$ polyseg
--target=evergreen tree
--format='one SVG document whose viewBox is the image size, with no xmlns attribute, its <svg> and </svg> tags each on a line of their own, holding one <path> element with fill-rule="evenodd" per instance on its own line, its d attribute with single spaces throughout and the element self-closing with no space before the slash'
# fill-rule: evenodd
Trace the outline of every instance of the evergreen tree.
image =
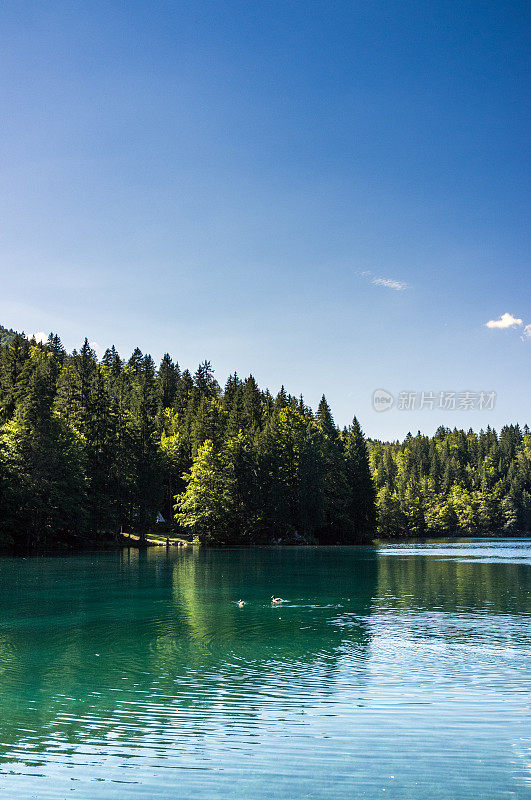
<svg viewBox="0 0 531 800">
<path fill-rule="evenodd" d="M 318 407 L 316 418 L 317 425 L 321 433 L 323 508 L 324 518 L 322 530 L 319 539 L 324 542 L 349 541 L 349 532 L 348 505 L 350 500 L 343 445 L 333 418 L 331 411 L 324 395 L 323 395 Z"/>
<path fill-rule="evenodd" d="M 5 424 L 1 432 L 2 449 L 5 454 L 7 469 L 17 474 L 16 498 L 17 502 L 15 535 L 24 539 L 20 544 L 26 547 L 51 544 L 65 533 L 83 534 L 85 526 L 84 505 L 86 483 L 78 442 L 65 422 L 52 408 L 55 385 L 53 375 L 53 354 L 49 351 L 33 346 L 24 368 L 26 392 L 18 404 L 12 419 Z"/>
<path fill-rule="evenodd" d="M 186 487 L 185 491 L 176 497 L 177 519 L 184 528 L 188 529 L 204 543 L 213 543 L 231 538 L 231 527 L 234 521 L 234 504 L 235 480 L 232 466 L 223 452 L 217 452 L 212 441 L 206 440 L 199 449 L 190 471 L 185 477 Z"/>
<path fill-rule="evenodd" d="M 211 365 L 210 361 L 205 360 L 199 364 L 199 365 L 194 376 L 194 385 L 198 392 L 200 397 L 212 397 L 218 393 L 219 387 L 214 377 L 214 371 Z"/>
<path fill-rule="evenodd" d="M 154 522 L 162 496 L 160 468 L 161 464 L 157 439 L 156 422 L 157 398 L 154 363 L 150 355 L 145 355 L 138 368 L 134 367 L 136 373 L 132 380 L 131 405 L 131 427 L 130 446 L 133 452 L 133 460 L 135 475 L 134 490 L 131 496 L 131 508 L 134 526 L 139 532 L 142 539 Z"/>
<path fill-rule="evenodd" d="M 369 539 L 374 536 L 376 529 L 375 489 L 371 474 L 367 446 L 357 418 L 355 416 L 352 424 L 343 435 L 344 443 L 344 453 L 346 469 L 347 501 L 347 514 L 353 528 L 355 536 L 360 541 Z"/>
<path fill-rule="evenodd" d="M 174 364 L 170 355 L 167 353 L 163 356 L 156 378 L 157 392 L 161 409 L 172 408 L 176 398 L 178 382 L 180 377 L 180 372 L 178 364 Z"/>
</svg>

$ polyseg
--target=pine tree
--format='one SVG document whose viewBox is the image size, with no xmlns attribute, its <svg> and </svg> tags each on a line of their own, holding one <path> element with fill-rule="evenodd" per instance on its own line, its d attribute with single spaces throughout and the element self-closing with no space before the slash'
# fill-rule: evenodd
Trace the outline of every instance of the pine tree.
<svg viewBox="0 0 531 800">
<path fill-rule="evenodd" d="M 210 361 L 205 360 L 199 364 L 199 365 L 194 376 L 194 385 L 198 392 L 200 397 L 205 397 L 209 398 L 214 396 L 219 392 L 219 387 L 214 377 L 214 371 L 211 365 Z"/>
<path fill-rule="evenodd" d="M 49 544 L 63 534 L 83 534 L 85 522 L 84 515 L 85 479 L 79 447 L 75 436 L 66 423 L 52 408 L 54 394 L 53 355 L 50 351 L 35 346 L 31 348 L 30 357 L 24 367 L 25 396 L 19 401 L 13 419 L 6 423 L 2 431 L 2 446 L 8 454 L 8 462 L 18 477 L 17 533 L 24 537 L 24 547 Z"/>
<path fill-rule="evenodd" d="M 331 441 L 335 441 L 338 437 L 338 431 L 335 425 L 331 411 L 324 395 L 323 395 L 319 404 L 316 416 L 318 424 L 324 435 L 328 437 Z"/>
<path fill-rule="evenodd" d="M 180 376 L 180 372 L 178 364 L 174 364 L 170 355 L 167 353 L 163 356 L 156 378 L 157 392 L 159 400 L 160 409 L 172 408 L 174 404 L 176 396 L 178 383 Z"/>
<path fill-rule="evenodd" d="M 130 446 L 133 452 L 133 461 L 135 473 L 134 491 L 131 497 L 132 514 L 134 526 L 139 532 L 142 540 L 154 522 L 161 499 L 161 477 L 160 472 L 161 464 L 157 439 L 156 422 L 157 398 L 154 362 L 150 356 L 146 355 L 142 359 L 132 383 L 131 402 L 131 429 Z"/>
<path fill-rule="evenodd" d="M 335 543 L 349 538 L 350 521 L 348 516 L 349 492 L 343 448 L 343 445 L 324 394 L 318 406 L 316 417 L 317 425 L 321 433 L 322 477 L 324 516 L 324 523 L 320 536 L 320 541 Z"/>
<path fill-rule="evenodd" d="M 0 348 L 0 422 L 5 422 L 13 416 L 18 398 L 24 395 L 26 385 L 23 378 L 23 368 L 30 356 L 30 342 L 23 336 L 17 334 L 11 339 L 7 340 L 5 345 Z"/>
<path fill-rule="evenodd" d="M 353 531 L 355 540 L 360 541 L 367 540 L 375 536 L 376 524 L 375 490 L 370 470 L 369 459 L 366 443 L 358 419 L 354 417 L 352 425 L 343 435 L 346 470 L 346 480 L 348 491 L 347 512 Z"/>
</svg>

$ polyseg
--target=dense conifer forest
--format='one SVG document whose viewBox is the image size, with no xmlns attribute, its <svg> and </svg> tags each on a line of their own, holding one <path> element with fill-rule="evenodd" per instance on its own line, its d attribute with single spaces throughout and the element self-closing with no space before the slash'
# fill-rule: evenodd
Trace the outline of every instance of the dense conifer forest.
<svg viewBox="0 0 531 800">
<path fill-rule="evenodd" d="M 383 536 L 393 538 L 411 536 L 456 534 L 461 535 L 527 535 L 531 530 L 531 436 L 527 425 L 522 429 L 517 425 L 506 425 L 498 434 L 489 427 L 478 434 L 455 429 L 439 428 L 433 437 L 408 435 L 402 443 L 370 442 L 371 473 L 377 493 L 378 532 Z"/>
<path fill-rule="evenodd" d="M 86 339 L 81 351 L 68 354 L 54 333 L 42 344 L 1 327 L 0 364 L 0 544 L 15 549 L 43 548 L 66 542 L 93 545 L 112 540 L 121 530 L 141 535 L 158 527 L 166 533 L 193 537 L 210 544 L 312 543 L 327 544 L 368 542 L 377 535 L 391 537 L 433 534 L 529 533 L 531 525 L 531 437 L 527 428 L 507 425 L 498 435 L 492 429 L 478 434 L 440 428 L 433 438 L 409 435 L 403 443 L 366 442 L 357 419 L 341 431 L 336 425 L 324 395 L 316 411 L 282 389 L 275 397 L 258 387 L 253 377 L 230 376 L 222 390 L 207 360 L 192 374 L 165 355 L 157 369 L 151 357 L 136 349 L 125 362 L 112 346 L 99 361 Z"/>
</svg>

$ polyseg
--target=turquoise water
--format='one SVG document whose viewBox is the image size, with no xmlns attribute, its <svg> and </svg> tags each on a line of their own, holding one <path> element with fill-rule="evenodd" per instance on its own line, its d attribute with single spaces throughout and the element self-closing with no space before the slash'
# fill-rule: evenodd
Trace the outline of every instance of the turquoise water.
<svg viewBox="0 0 531 800">
<path fill-rule="evenodd" d="M 323 799 L 530 798 L 531 792 L 529 689 L 531 681 L 530 589 L 531 544 L 525 540 L 502 540 L 386 545 L 374 548 L 270 548 L 250 550 L 158 549 L 30 559 L 0 559 L 0 796 L 14 800 L 73 798 L 150 798 Z M 273 592 L 285 598 L 283 605 L 271 606 Z"/>
</svg>

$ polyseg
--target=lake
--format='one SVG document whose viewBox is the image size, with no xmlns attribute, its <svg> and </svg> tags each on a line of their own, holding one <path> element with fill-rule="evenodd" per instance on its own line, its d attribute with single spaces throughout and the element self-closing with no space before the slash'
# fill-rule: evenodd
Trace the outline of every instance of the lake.
<svg viewBox="0 0 531 800">
<path fill-rule="evenodd" d="M 0 558 L 0 795 L 11 800 L 82 798 L 86 800 L 150 798 L 267 800 L 382 798 L 407 800 L 531 797 L 531 722 L 529 712 L 531 673 L 530 598 L 531 542 L 522 538 L 391 544 L 376 547 L 128 550 L 58 557 Z M 286 602 L 273 607 L 270 595 L 281 595 Z"/>
</svg>

